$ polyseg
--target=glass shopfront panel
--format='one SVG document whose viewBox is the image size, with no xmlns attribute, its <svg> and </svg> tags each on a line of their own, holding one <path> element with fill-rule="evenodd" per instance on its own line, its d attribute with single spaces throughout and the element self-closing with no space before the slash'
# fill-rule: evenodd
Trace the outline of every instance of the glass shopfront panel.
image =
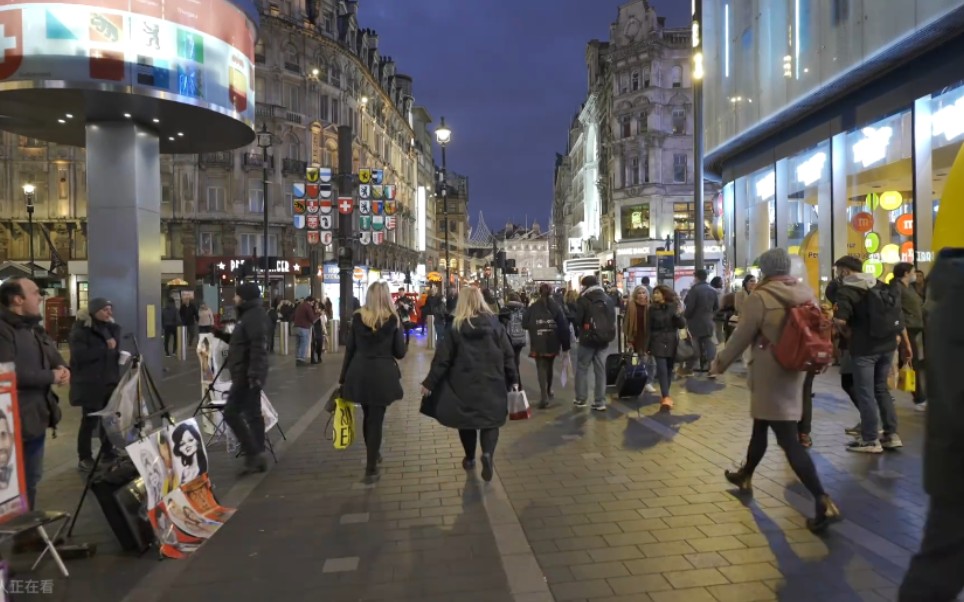
<svg viewBox="0 0 964 602">
<path fill-rule="evenodd" d="M 945 186 L 953 163 L 964 143 L 964 86 L 957 86 L 921 99 L 916 106 L 918 111 L 916 131 L 923 133 L 924 140 L 917 140 L 918 153 L 924 161 L 918 159 L 919 172 L 918 182 L 931 181 L 930 195 L 925 187 L 918 191 L 917 200 L 922 205 L 918 207 L 914 225 L 914 233 L 918 268 L 927 272 L 934 257 L 932 246 L 933 227 L 944 193 Z"/>
<path fill-rule="evenodd" d="M 760 255 L 776 245 L 775 226 L 775 174 L 773 168 L 767 168 L 752 174 L 744 179 L 745 195 L 747 206 L 744 228 L 745 236 L 743 241 L 737 241 L 737 246 L 742 243 L 746 252 L 740 254 L 738 267 L 748 268 L 756 265 Z"/>
<path fill-rule="evenodd" d="M 786 247 L 789 253 L 798 255 L 803 258 L 807 269 L 808 281 L 814 291 L 820 291 L 821 278 L 829 277 L 829 273 L 821 269 L 820 206 L 830 207 L 831 199 L 830 154 L 830 142 L 826 141 L 809 150 L 778 162 L 777 173 L 782 180 L 778 186 L 781 196 L 781 201 L 777 208 L 778 215 L 782 215 L 781 221 L 786 227 Z M 827 220 L 827 229 L 831 223 Z"/>
</svg>

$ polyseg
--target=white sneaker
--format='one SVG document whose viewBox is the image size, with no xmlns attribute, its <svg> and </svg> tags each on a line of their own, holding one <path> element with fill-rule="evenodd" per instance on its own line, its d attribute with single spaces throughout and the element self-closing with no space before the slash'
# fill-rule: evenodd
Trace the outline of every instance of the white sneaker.
<svg viewBox="0 0 964 602">
<path fill-rule="evenodd" d="M 917 412 L 926 412 L 927 408 L 927 401 L 918 404 L 915 404 L 914 409 Z"/>
<path fill-rule="evenodd" d="M 895 433 L 888 436 L 881 437 L 880 444 L 883 449 L 897 449 L 903 447 L 903 443 L 898 434 Z"/>
<path fill-rule="evenodd" d="M 652 394 L 656 393 L 656 388 L 651 384 L 647 383 L 644 388 L 644 392 Z"/>
</svg>

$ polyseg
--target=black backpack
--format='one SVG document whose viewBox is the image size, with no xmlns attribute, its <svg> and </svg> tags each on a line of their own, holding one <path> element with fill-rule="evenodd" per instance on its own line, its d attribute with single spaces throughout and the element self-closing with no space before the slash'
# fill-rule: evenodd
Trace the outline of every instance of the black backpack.
<svg viewBox="0 0 964 602">
<path fill-rule="evenodd" d="M 892 288 L 878 282 L 874 287 L 868 290 L 864 297 L 864 302 L 867 318 L 869 333 L 874 339 L 895 339 L 903 330 L 901 305 L 899 293 Z"/>
<path fill-rule="evenodd" d="M 591 346 L 604 347 L 609 345 L 616 337 L 616 328 L 613 308 L 610 304 L 611 300 L 606 295 L 592 298 L 587 297 L 590 307 L 583 326 L 585 333 L 583 341 Z"/>
</svg>

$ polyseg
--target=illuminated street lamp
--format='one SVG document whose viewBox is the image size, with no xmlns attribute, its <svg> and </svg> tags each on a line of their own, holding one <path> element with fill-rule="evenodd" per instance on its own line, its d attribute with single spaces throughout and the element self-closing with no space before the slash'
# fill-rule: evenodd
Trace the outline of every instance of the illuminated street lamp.
<svg viewBox="0 0 964 602">
<path fill-rule="evenodd" d="M 437 142 L 441 148 L 442 162 L 442 168 L 440 176 L 441 196 L 442 194 L 445 241 L 445 289 L 443 293 L 447 300 L 449 287 L 451 286 L 450 273 L 449 227 L 447 193 L 447 174 L 446 147 L 451 140 L 452 131 L 446 126 L 444 117 L 441 117 L 440 124 L 435 133 Z"/>
<path fill-rule="evenodd" d="M 268 151 L 273 143 L 273 134 L 267 130 L 266 124 L 262 124 L 262 128 L 257 134 L 257 144 L 262 149 L 263 171 L 263 245 L 262 254 L 264 259 L 263 274 L 263 295 L 270 303 L 269 282 L 268 257 L 269 219 L 268 190 L 269 164 L 268 159 Z"/>
</svg>

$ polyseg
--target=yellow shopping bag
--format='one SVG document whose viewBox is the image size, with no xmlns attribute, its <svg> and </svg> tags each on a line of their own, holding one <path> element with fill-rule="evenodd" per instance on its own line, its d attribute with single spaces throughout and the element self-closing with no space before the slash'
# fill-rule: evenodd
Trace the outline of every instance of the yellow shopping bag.
<svg viewBox="0 0 964 602">
<path fill-rule="evenodd" d="M 355 405 L 345 399 L 337 398 L 335 410 L 333 417 L 333 441 L 335 449 L 347 449 L 353 442 L 355 438 Z"/>
<path fill-rule="evenodd" d="M 905 366 L 899 371 L 898 384 L 898 389 L 907 392 L 914 393 L 916 389 L 916 372 L 909 366 Z"/>
</svg>

